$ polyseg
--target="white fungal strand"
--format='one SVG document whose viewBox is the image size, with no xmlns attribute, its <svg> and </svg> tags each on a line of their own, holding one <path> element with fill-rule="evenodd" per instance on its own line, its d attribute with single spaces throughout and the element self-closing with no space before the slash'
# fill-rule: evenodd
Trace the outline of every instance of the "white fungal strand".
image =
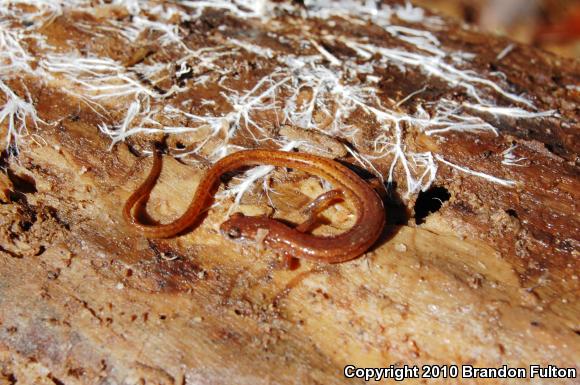
<svg viewBox="0 0 580 385">
<path fill-rule="evenodd" d="M 174 156 L 200 158 L 213 162 L 234 151 L 267 143 L 286 149 L 311 149 L 315 153 L 325 152 L 318 142 L 288 140 L 277 134 L 277 127 L 287 124 L 327 135 L 349 144 L 344 147 L 353 160 L 382 180 L 398 183 L 406 198 L 428 188 L 436 179 L 439 166 L 446 165 L 474 177 L 507 187 L 513 186 L 515 182 L 488 175 L 448 161 L 433 148 L 423 149 L 412 140 L 421 136 L 437 142 L 444 142 L 449 135 L 471 136 L 483 141 L 502 134 L 496 125 L 499 118 L 540 119 L 557 117 L 556 111 L 539 111 L 529 98 L 511 89 L 504 73 L 475 72 L 472 53 L 455 50 L 443 44 L 440 34 L 444 21 L 409 3 L 392 6 L 375 1 L 334 0 L 304 1 L 304 5 L 245 0 L 159 2 L 155 1 L 113 0 L 112 5 L 124 8 L 131 17 L 104 19 L 79 18 L 73 25 L 96 39 L 112 39 L 121 45 L 137 46 L 145 40 L 155 48 L 135 64 L 124 64 L 123 59 L 87 52 L 71 43 L 65 48 L 50 47 L 40 28 L 70 11 L 96 13 L 89 0 L 9 0 L 0 11 L 0 88 L 3 104 L 0 108 L 0 123 L 7 128 L 6 141 L 12 145 L 40 120 L 32 104 L 9 88 L 10 80 L 27 75 L 43 81 L 85 104 L 104 120 L 97 127 L 111 139 L 111 146 L 137 135 L 187 135 L 189 146 Z M 413 71 L 423 77 L 425 82 L 407 94 L 395 97 L 381 88 L 381 73 L 388 73 L 392 67 L 403 73 Z M 252 33 L 242 33 L 225 22 L 201 39 L 183 26 L 194 28 L 210 11 L 218 11 L 252 29 Z M 257 168 L 247 174 L 223 196 L 235 196 L 236 203 L 256 183 L 268 176 L 272 168 Z M 459 90 L 465 94 L 460 102 L 444 96 L 434 101 L 425 100 L 431 79 L 437 79 L 442 92 L 450 94 Z M 521 166 L 525 159 L 514 155 L 515 146 L 502 153 L 501 164 L 506 167 Z M 384 33 L 383 37 L 361 37 L 360 30 L 370 23 L 377 27 L 373 33 Z M 514 48 L 510 44 L 497 57 L 502 60 Z M 346 23 L 347 29 L 334 28 L 338 23 Z M 35 44 L 34 55 L 29 48 L 29 44 Z"/>
<path fill-rule="evenodd" d="M 449 166 L 467 174 L 482 178 L 493 183 L 508 187 L 512 187 L 516 185 L 516 182 L 512 180 L 508 180 L 492 176 L 482 172 L 472 170 L 466 167 L 460 166 L 446 160 L 440 155 L 436 155 L 436 158 L 443 163 Z"/>
<path fill-rule="evenodd" d="M 4 94 L 5 103 L 0 108 L 0 127 L 6 127 L 6 131 L 4 140 L 7 148 L 13 148 L 17 153 L 19 143 L 23 137 L 28 135 L 28 124 L 31 123 L 36 126 L 41 120 L 38 118 L 35 107 L 30 103 L 22 99 L 18 96 L 0 79 L 0 92 Z"/>
</svg>

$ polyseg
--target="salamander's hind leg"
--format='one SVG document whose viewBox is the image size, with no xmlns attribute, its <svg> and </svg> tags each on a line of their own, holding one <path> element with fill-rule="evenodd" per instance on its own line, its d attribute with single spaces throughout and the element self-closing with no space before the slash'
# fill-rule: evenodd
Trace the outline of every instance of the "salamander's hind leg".
<svg viewBox="0 0 580 385">
<path fill-rule="evenodd" d="M 340 190 L 330 190 L 320 195 L 310 203 L 304 207 L 303 212 L 308 215 L 308 219 L 307 219 L 295 228 L 298 231 L 303 233 L 312 231 L 318 224 L 319 220 L 319 214 L 332 205 L 340 201 L 344 201 L 344 193 Z"/>
<path fill-rule="evenodd" d="M 305 206 L 303 210 L 308 216 L 306 220 L 294 228 L 296 230 L 305 233 L 313 230 L 319 224 L 319 214 L 334 203 L 344 200 L 344 196 L 341 190 L 331 190 L 322 194 Z M 294 270 L 299 267 L 299 260 L 291 255 L 286 253 L 284 255 L 284 259 L 285 269 Z"/>
</svg>

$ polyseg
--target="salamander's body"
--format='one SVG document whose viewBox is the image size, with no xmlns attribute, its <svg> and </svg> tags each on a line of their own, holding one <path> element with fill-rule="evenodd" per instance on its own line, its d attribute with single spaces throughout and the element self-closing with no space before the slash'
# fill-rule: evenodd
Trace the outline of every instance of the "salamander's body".
<svg viewBox="0 0 580 385">
<path fill-rule="evenodd" d="M 124 215 L 126 219 L 150 238 L 167 238 L 177 235 L 193 225 L 199 218 L 200 214 L 209 206 L 223 174 L 243 167 L 262 165 L 295 168 L 323 178 L 334 185 L 345 200 L 352 202 L 356 215 L 356 222 L 350 230 L 335 236 L 315 236 L 288 226 L 277 220 L 265 217 L 249 217 L 236 213 L 221 225 L 222 233 L 230 238 L 261 240 L 267 246 L 295 257 L 330 263 L 342 262 L 358 257 L 368 249 L 379 237 L 385 224 L 385 214 L 383 204 L 377 193 L 353 172 L 344 166 L 332 160 L 308 154 L 268 150 L 247 150 L 234 153 L 219 160 L 207 173 L 201 181 L 187 210 L 181 217 L 170 223 L 158 225 L 147 225 L 139 223 L 132 214 L 132 208 L 146 198 L 153 187 L 161 168 L 161 156 L 156 151 L 152 171 L 146 180 L 130 197 L 124 207 Z M 263 236 L 257 237 L 261 229 Z"/>
</svg>

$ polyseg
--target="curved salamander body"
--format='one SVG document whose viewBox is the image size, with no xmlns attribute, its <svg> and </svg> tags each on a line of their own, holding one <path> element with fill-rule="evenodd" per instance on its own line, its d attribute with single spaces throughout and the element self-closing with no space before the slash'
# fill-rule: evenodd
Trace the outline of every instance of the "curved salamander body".
<svg viewBox="0 0 580 385">
<path fill-rule="evenodd" d="M 187 210 L 183 215 L 171 223 L 156 225 L 140 224 L 131 212 L 135 205 L 144 201 L 153 187 L 161 169 L 161 155 L 155 151 L 153 168 L 147 179 L 128 199 L 123 210 L 125 219 L 150 238 L 167 238 L 177 235 L 193 225 L 204 211 L 209 206 L 223 174 L 244 167 L 266 165 L 294 168 L 320 177 L 333 184 L 335 189 L 340 192 L 332 195 L 341 195 L 343 199 L 352 202 L 356 215 L 356 222 L 350 230 L 335 236 L 315 236 L 307 233 L 302 228 L 292 228 L 277 220 L 265 217 L 247 217 L 237 212 L 221 225 L 221 232 L 231 239 L 261 240 L 267 246 L 298 258 L 330 263 L 342 262 L 356 258 L 366 251 L 379 238 L 385 223 L 385 212 L 382 202 L 377 193 L 353 172 L 344 166 L 332 160 L 308 154 L 269 150 L 247 150 L 234 153 L 219 160 L 207 173 L 201 181 Z"/>
</svg>

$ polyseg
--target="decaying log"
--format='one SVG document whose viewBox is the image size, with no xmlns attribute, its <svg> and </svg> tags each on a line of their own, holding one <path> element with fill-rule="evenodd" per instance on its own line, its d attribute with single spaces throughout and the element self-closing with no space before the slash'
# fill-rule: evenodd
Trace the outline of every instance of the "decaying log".
<svg viewBox="0 0 580 385">
<path fill-rule="evenodd" d="M 42 2 L 10 1 L 0 6 L 0 114 L 3 152 L 0 179 L 0 384 L 337 384 L 362 383 L 343 377 L 344 366 L 375 367 L 433 364 L 526 367 L 533 364 L 578 368 L 580 355 L 578 171 L 580 64 L 468 28 L 404 3 L 306 2 L 126 2 L 122 5 L 97 5 L 80 1 Z M 383 193 L 389 224 L 374 249 L 354 261 L 331 266 L 301 261 L 298 270 L 285 269 L 275 251 L 225 240 L 217 229 L 231 211 L 272 215 L 298 224 L 303 218 L 300 209 L 327 188 L 319 179 L 291 170 L 276 170 L 251 184 L 252 170 L 226 179 L 214 204 L 198 228 L 168 240 L 147 240 L 122 220 L 121 205 L 149 172 L 151 144 L 164 139 L 167 149 L 162 173 L 146 208 L 153 220 L 167 221 L 184 211 L 201 176 L 219 157 L 242 148 L 286 148 L 335 158 L 386 189 Z M 315 231 L 327 235 L 347 229 L 352 220 L 346 202 L 326 210 L 327 222 Z M 490 383 L 483 379 L 439 379 L 441 383 Z"/>
</svg>

